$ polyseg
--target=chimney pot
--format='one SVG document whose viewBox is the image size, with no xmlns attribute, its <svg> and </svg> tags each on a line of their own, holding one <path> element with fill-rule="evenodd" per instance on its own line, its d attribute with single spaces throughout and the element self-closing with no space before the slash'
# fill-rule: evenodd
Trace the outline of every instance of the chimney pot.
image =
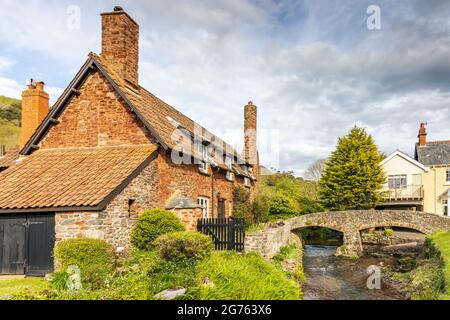
<svg viewBox="0 0 450 320">
<path fill-rule="evenodd" d="M 120 6 L 115 6 L 114 9 L 115 12 L 122 11 L 123 11 L 123 8 Z"/>
<path fill-rule="evenodd" d="M 427 123 L 420 123 L 419 134 L 418 133 L 419 143 L 418 141 L 419 146 L 425 146 L 426 144 L 426 135 L 427 137 L 426 128 Z"/>
<path fill-rule="evenodd" d="M 255 167 L 259 166 L 258 165 L 257 137 L 257 107 L 250 100 L 244 108 L 244 146 L 243 155 L 244 159 L 247 163 L 251 164 Z"/>
<path fill-rule="evenodd" d="M 22 149 L 46 116 L 49 110 L 49 95 L 44 90 L 45 85 L 43 81 L 39 81 L 31 80 L 27 88 L 22 93 L 22 124 L 20 140 L 20 148 Z"/>
</svg>

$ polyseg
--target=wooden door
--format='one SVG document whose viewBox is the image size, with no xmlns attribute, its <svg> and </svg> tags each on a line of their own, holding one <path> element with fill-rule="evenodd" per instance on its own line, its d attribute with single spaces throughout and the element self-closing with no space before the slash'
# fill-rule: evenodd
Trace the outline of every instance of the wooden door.
<svg viewBox="0 0 450 320">
<path fill-rule="evenodd" d="M 225 218 L 225 200 L 223 199 L 218 199 L 218 218 L 221 219 Z"/>
<path fill-rule="evenodd" d="M 55 218 L 53 213 L 34 213 L 30 214 L 0 215 L 0 274 L 14 274 L 43 275 L 53 271 L 53 250 L 55 239 Z"/>
<path fill-rule="evenodd" d="M 0 218 L 0 274 L 23 274 L 25 269 L 26 241 L 26 215 L 2 215 Z"/>
<path fill-rule="evenodd" d="M 53 271 L 53 250 L 55 239 L 55 221 L 54 214 L 38 214 L 34 215 L 29 215 L 27 222 L 27 255 L 26 275 L 44 275 Z"/>
</svg>

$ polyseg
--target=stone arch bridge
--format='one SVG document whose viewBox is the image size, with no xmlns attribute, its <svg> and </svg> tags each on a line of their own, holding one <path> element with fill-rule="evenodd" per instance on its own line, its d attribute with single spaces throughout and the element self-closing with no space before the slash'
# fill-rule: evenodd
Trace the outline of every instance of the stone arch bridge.
<svg viewBox="0 0 450 320">
<path fill-rule="evenodd" d="M 380 227 L 402 227 L 416 230 L 425 234 L 430 234 L 437 231 L 446 231 L 450 230 L 450 217 L 448 217 L 422 212 L 393 210 L 389 211 L 367 210 L 356 210 L 352 211 L 341 211 L 314 213 L 292 218 L 285 221 L 285 227 L 287 227 L 292 231 L 307 227 L 323 227 L 332 229 L 343 233 L 343 246 L 338 249 L 338 253 L 347 256 L 357 256 L 361 255 L 363 250 L 360 235 L 360 231 L 371 228 Z"/>
</svg>

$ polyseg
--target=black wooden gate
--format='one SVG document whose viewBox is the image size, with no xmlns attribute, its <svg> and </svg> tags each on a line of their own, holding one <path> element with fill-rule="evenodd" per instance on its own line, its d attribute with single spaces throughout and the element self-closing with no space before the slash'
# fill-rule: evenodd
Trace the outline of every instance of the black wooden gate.
<svg viewBox="0 0 450 320">
<path fill-rule="evenodd" d="M 52 253 L 55 239 L 55 225 L 54 214 L 34 214 L 0 215 L 0 274 L 14 274 L 43 275 L 49 272 L 53 271 L 53 257 Z"/>
<path fill-rule="evenodd" d="M 202 233 L 211 236 L 216 250 L 235 250 L 240 252 L 244 250 L 245 226 L 244 220 L 240 218 L 205 218 L 201 219 L 198 219 L 197 230 Z"/>
</svg>

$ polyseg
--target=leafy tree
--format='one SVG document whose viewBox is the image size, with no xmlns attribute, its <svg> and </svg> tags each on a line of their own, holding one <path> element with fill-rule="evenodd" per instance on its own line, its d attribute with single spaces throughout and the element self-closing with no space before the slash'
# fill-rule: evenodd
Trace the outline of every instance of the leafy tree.
<svg viewBox="0 0 450 320">
<path fill-rule="evenodd" d="M 305 173 L 305 178 L 308 180 L 315 181 L 319 181 L 323 173 L 324 167 L 325 167 L 326 159 L 319 159 L 309 166 Z"/>
<path fill-rule="evenodd" d="M 299 211 L 299 207 L 297 202 L 291 197 L 285 193 L 281 192 L 276 195 L 269 201 L 270 205 L 269 209 L 271 215 L 286 216 L 296 215 Z"/>
<path fill-rule="evenodd" d="M 355 126 L 350 131 L 347 136 L 339 138 L 337 147 L 325 164 L 325 169 L 322 177 L 319 182 L 319 194 L 322 202 L 325 207 L 331 210 L 366 209 L 372 208 L 379 203 L 381 197 L 379 192 L 385 180 L 384 174 L 379 164 L 382 159 L 372 136 L 367 133 L 364 129 Z"/>
</svg>

